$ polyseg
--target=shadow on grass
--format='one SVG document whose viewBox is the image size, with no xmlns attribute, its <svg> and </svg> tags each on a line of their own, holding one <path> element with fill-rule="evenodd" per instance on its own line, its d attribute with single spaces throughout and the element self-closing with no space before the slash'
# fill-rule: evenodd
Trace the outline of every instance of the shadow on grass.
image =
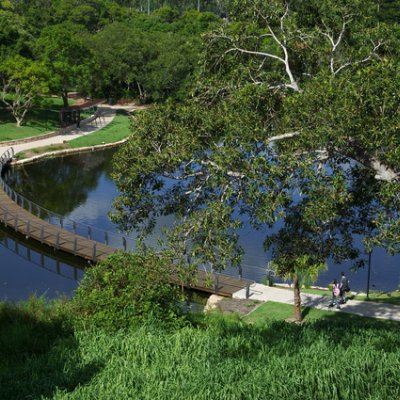
<svg viewBox="0 0 400 400">
<path fill-rule="evenodd" d="M 257 324 L 246 324 L 240 323 L 234 318 L 230 319 L 221 315 L 211 316 L 212 325 L 220 338 L 232 338 L 224 343 L 236 344 L 232 348 L 226 347 L 223 352 L 228 358 L 240 358 L 244 357 L 250 359 L 265 352 L 267 346 L 271 355 L 286 357 L 309 350 L 313 352 L 314 347 L 318 353 L 319 349 L 323 357 L 331 352 L 345 355 L 347 349 L 352 348 L 355 353 L 362 352 L 366 345 L 370 352 L 380 358 L 382 353 L 391 354 L 400 354 L 400 337 L 399 333 L 400 322 L 380 320 L 335 312 L 327 312 L 316 318 L 315 313 L 320 310 L 304 309 L 303 316 L 310 317 L 301 324 L 279 320 L 267 320 L 263 323 Z M 239 347 L 233 337 L 243 338 Z"/>
<path fill-rule="evenodd" d="M 102 366 L 100 362 L 83 362 L 78 345 L 71 329 L 63 321 L 61 316 L 50 316 L 40 310 L 35 316 L 35 311 L 28 311 L 12 305 L 0 304 L 0 398 L 9 400 L 29 398 L 36 399 L 51 396 L 58 389 L 72 392 L 77 386 L 88 382 L 101 370 Z"/>
</svg>

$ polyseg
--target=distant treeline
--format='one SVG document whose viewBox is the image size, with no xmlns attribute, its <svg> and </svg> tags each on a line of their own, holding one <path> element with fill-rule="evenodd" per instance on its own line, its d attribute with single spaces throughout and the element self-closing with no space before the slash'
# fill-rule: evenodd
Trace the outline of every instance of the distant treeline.
<svg viewBox="0 0 400 400">
<path fill-rule="evenodd" d="M 86 96 L 106 98 L 110 101 L 121 98 L 136 98 L 143 102 L 165 101 L 168 97 L 177 100 L 186 96 L 195 77 L 195 71 L 200 62 L 202 47 L 201 34 L 216 27 L 222 22 L 223 2 L 198 0 L 194 1 L 127 1 L 93 0 L 83 2 L 75 0 L 36 0 L 30 1 L 10 0 L 0 2 L 0 101 L 13 115 L 19 126 L 25 117 L 25 111 L 46 95 L 53 94 L 61 96 L 67 106 L 67 92 L 78 91 Z"/>
</svg>

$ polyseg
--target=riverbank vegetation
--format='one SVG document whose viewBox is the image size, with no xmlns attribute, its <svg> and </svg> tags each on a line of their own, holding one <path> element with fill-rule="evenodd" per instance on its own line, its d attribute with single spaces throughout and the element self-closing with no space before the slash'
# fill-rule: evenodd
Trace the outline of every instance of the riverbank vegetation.
<svg viewBox="0 0 400 400">
<path fill-rule="evenodd" d="M 308 5 L 297 1 L 287 4 L 250 0 L 246 2 L 229 1 L 216 13 L 188 11 L 186 7 L 156 9 L 146 15 L 140 7 L 99 1 L 97 9 L 90 7 L 92 19 L 82 20 L 67 13 L 71 5 L 68 1 L 51 4 L 51 13 L 33 23 L 32 15 L 37 15 L 37 4 L 22 6 L 9 2 L 1 2 L 1 18 L 14 16 L 11 32 L 5 32 L 8 45 L 0 47 L 6 58 L 1 72 L 4 100 L 11 101 L 24 87 L 24 75 L 14 76 L 8 72 L 26 68 L 45 68 L 48 75 L 48 92 L 57 93 L 66 105 L 68 90 L 77 89 L 85 95 L 105 97 L 110 101 L 123 97 L 160 104 L 134 118 L 134 134 L 116 158 L 114 175 L 122 195 L 114 203 L 113 219 L 127 230 L 138 228 L 149 232 L 157 215 L 174 212 L 183 223 L 170 233 L 171 247 L 180 242 L 179 251 L 190 260 L 194 259 L 217 271 L 240 265 L 242 252 L 236 231 L 242 226 L 241 214 L 256 229 L 269 229 L 279 220 L 285 221 L 278 233 L 265 235 L 264 248 L 272 251 L 274 261 L 271 265 L 279 275 L 294 280 L 297 319 L 301 319 L 299 294 L 301 282 L 317 277 L 329 258 L 337 262 L 352 260 L 355 268 L 366 264 L 365 256 L 375 246 L 382 246 L 392 253 L 398 252 L 398 106 L 399 82 L 398 25 L 384 13 L 392 7 L 387 3 L 345 1 L 338 6 L 332 2 Z M 90 146 L 102 141 L 102 133 L 64 146 Z M 364 237 L 363 249 L 353 242 L 356 235 Z M 171 183 L 166 189 L 163 178 Z"/>
</svg>

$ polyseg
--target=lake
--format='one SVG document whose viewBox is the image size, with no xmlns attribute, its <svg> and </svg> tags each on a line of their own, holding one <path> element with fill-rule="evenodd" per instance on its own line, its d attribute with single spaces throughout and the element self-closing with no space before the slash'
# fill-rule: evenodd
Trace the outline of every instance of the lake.
<svg viewBox="0 0 400 400">
<path fill-rule="evenodd" d="M 82 224 L 87 224 L 99 229 L 118 234 L 118 227 L 109 220 L 108 215 L 113 200 L 118 193 L 115 185 L 110 176 L 112 156 L 115 150 L 107 150 L 45 160 L 36 163 L 13 167 L 8 175 L 7 180 L 12 188 L 27 198 L 45 208 Z M 0 298 L 12 300 L 26 299 L 32 292 L 52 298 L 63 295 L 68 296 L 72 294 L 83 275 L 84 266 L 72 257 L 66 260 L 64 255 L 56 254 L 53 250 L 34 245 L 11 230 L 0 227 Z M 240 232 L 240 240 L 245 252 L 242 264 L 243 276 L 260 281 L 265 275 L 266 265 L 271 256 L 264 252 L 262 244 L 266 231 L 256 231 L 246 224 Z M 372 257 L 370 288 L 385 291 L 398 289 L 400 256 L 391 257 L 381 249 L 374 249 Z M 336 265 L 332 262 L 328 262 L 328 271 L 323 272 L 315 284 L 326 287 L 332 279 L 340 277 L 340 270 L 348 271 L 351 264 Z M 367 284 L 367 269 L 362 269 L 355 272 L 348 272 L 352 289 L 365 291 Z M 159 220 L 154 234 L 147 241 L 149 245 L 155 245 L 163 227 L 171 226 L 174 221 L 173 215 Z M 136 236 L 132 234 L 132 240 L 128 240 L 129 247 L 133 246 Z M 44 258 L 46 265 L 41 265 Z"/>
</svg>

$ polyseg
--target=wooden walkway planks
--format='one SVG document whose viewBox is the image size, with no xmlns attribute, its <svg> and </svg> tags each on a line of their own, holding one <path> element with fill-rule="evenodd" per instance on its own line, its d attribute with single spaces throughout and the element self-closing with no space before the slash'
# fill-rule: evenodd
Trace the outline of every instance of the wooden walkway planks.
<svg viewBox="0 0 400 400">
<path fill-rule="evenodd" d="M 0 188 L 0 222 L 20 233 L 39 242 L 47 245 L 56 249 L 76 256 L 89 261 L 95 262 L 100 261 L 109 255 L 117 251 L 117 249 L 98 242 L 94 241 L 73 233 L 51 224 L 37 217 L 17 204 Z M 198 270 L 196 282 L 189 287 L 193 289 L 209 293 L 213 293 L 228 297 L 232 297 L 233 293 L 243 289 L 249 288 L 254 282 L 249 280 L 237 278 L 221 274 L 214 275 L 214 282 L 212 286 L 209 285 L 209 277 L 205 271 Z"/>
<path fill-rule="evenodd" d="M 72 254 L 89 261 L 99 261 L 118 250 L 116 249 L 83 237 L 53 225 L 35 216 L 28 211 L 18 205 L 12 200 L 7 195 L 3 190 L 0 190 L 0 221 L 4 224 L 24 235 L 56 249 L 62 251 Z"/>
<path fill-rule="evenodd" d="M 254 281 L 243 279 L 221 274 L 214 274 L 214 278 L 218 277 L 218 280 L 214 279 L 214 285 L 210 286 L 208 283 L 209 280 L 205 271 L 199 270 L 197 272 L 197 278 L 195 283 L 190 287 L 193 289 L 208 293 L 215 294 L 226 297 L 232 297 L 232 295 L 240 290 L 244 289 L 248 289 L 254 282 Z"/>
</svg>

